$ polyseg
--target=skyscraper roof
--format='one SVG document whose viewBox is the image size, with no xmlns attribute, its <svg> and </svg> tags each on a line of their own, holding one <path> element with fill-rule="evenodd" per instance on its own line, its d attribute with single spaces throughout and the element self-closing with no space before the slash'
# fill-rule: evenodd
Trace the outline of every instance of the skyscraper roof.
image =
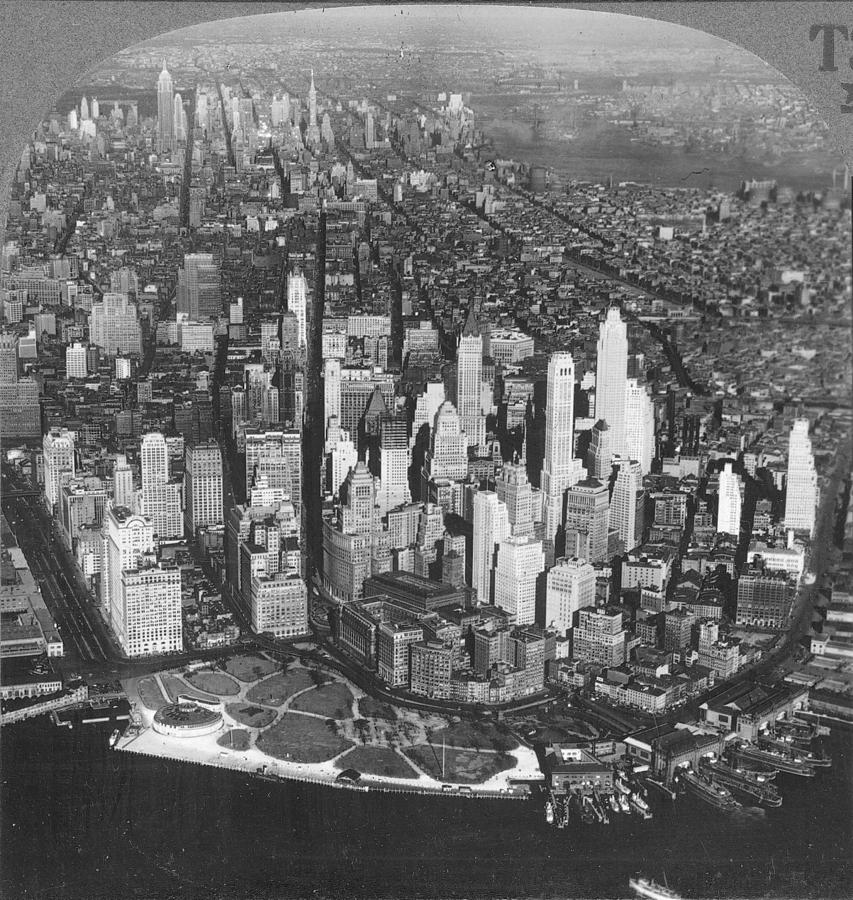
<svg viewBox="0 0 853 900">
<path fill-rule="evenodd" d="M 476 315 L 474 303 L 472 301 L 469 306 L 466 322 L 462 332 L 462 337 L 479 337 L 481 333 Z"/>
</svg>

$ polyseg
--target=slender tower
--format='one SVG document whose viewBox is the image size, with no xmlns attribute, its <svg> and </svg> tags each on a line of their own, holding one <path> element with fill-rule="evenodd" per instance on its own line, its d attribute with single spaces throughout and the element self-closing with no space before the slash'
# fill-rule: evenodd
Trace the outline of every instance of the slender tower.
<svg viewBox="0 0 853 900">
<path fill-rule="evenodd" d="M 790 432 L 786 487 L 785 528 L 806 531 L 812 536 L 814 530 L 816 509 L 818 501 L 818 485 L 811 440 L 809 436 L 809 419 L 796 419 Z"/>
<path fill-rule="evenodd" d="M 172 150 L 174 143 L 174 111 L 173 82 L 164 59 L 163 67 L 158 79 L 157 89 L 158 105 L 158 145 L 161 152 Z"/>
<path fill-rule="evenodd" d="M 481 411 L 482 373 L 483 340 L 472 302 L 469 307 L 469 313 L 459 341 L 457 353 L 457 400 L 456 405 L 469 446 L 479 447 L 485 445 L 485 419 Z"/>
<path fill-rule="evenodd" d="M 627 358 L 628 352 L 627 329 L 617 308 L 610 308 L 605 319 L 601 324 L 597 351 L 595 417 L 606 421 L 611 434 L 610 438 L 612 453 L 621 457 L 627 457 L 627 449 L 625 445 L 625 420 L 627 381 Z"/>
<path fill-rule="evenodd" d="M 567 352 L 555 352 L 549 358 L 545 415 L 546 420 L 544 456 L 540 482 L 544 503 L 544 519 L 547 537 L 553 540 L 563 520 L 563 508 L 565 491 L 584 477 L 585 473 L 580 461 L 573 458 L 573 408 L 575 377 L 573 357 Z"/>
</svg>

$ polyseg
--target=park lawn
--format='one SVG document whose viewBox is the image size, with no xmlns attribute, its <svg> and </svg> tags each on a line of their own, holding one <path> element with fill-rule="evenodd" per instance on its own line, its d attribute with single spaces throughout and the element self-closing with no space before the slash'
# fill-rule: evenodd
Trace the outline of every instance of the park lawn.
<svg viewBox="0 0 853 900">
<path fill-rule="evenodd" d="M 244 751 L 250 748 L 250 733 L 243 729 L 231 729 L 218 738 L 217 743 L 220 746 L 239 751 Z"/>
<path fill-rule="evenodd" d="M 244 654 L 227 659 L 224 665 L 225 670 L 242 682 L 251 683 L 273 673 L 278 669 L 278 665 L 265 657 L 255 654 Z"/>
<path fill-rule="evenodd" d="M 141 678 L 137 683 L 137 691 L 141 701 L 150 710 L 156 711 L 169 702 L 164 696 L 156 680 L 153 676 Z"/>
<path fill-rule="evenodd" d="M 513 750 L 518 746 L 518 742 L 511 734 L 503 732 L 492 722 L 472 722 L 464 720 L 441 729 L 431 730 L 429 737 L 430 744 L 440 745 L 444 742 L 449 747 L 456 747 L 503 751 Z"/>
<path fill-rule="evenodd" d="M 352 703 L 354 698 L 348 687 L 339 683 L 333 683 L 318 687 L 301 695 L 295 699 L 291 705 L 291 709 L 313 713 L 338 720 L 352 718 Z"/>
<path fill-rule="evenodd" d="M 268 726 L 274 721 L 276 714 L 274 711 L 267 708 L 244 703 L 228 703 L 225 708 L 227 713 L 233 718 L 242 724 L 251 727 L 260 728 L 264 728 Z"/>
<path fill-rule="evenodd" d="M 314 686 L 315 681 L 307 670 L 299 668 L 295 668 L 285 673 L 280 673 L 273 675 L 254 686 L 247 692 L 246 696 L 249 701 L 278 707 L 294 694 Z"/>
<path fill-rule="evenodd" d="M 419 778 L 419 774 L 397 753 L 389 748 L 367 746 L 354 748 L 335 762 L 335 766 L 340 769 L 352 768 L 362 773 L 390 778 L 409 779 Z"/>
<path fill-rule="evenodd" d="M 499 772 L 514 768 L 516 761 L 514 757 L 503 753 L 475 752 L 460 750 L 447 747 L 444 752 L 445 764 L 444 774 L 442 776 L 442 748 L 431 744 L 421 744 L 402 751 L 422 769 L 434 778 L 452 783 L 482 783 Z"/>
<path fill-rule="evenodd" d="M 358 706 L 361 716 L 367 718 L 381 719 L 393 722 L 397 720 L 397 713 L 395 707 L 387 703 L 375 699 L 369 696 L 364 696 L 358 700 Z"/>
<path fill-rule="evenodd" d="M 204 670 L 200 670 L 185 675 L 184 679 L 198 689 L 209 694 L 223 696 L 233 696 L 239 694 L 240 690 L 239 686 L 235 680 L 226 674 Z"/>
<path fill-rule="evenodd" d="M 314 717 L 286 712 L 276 724 L 261 732 L 255 744 L 262 752 L 279 759 L 302 763 L 315 763 L 327 761 L 353 746 L 352 742 L 342 738 L 335 731 L 333 725 Z"/>
<path fill-rule="evenodd" d="M 189 697 L 195 697 L 210 700 L 210 696 L 197 691 L 192 690 L 186 683 L 176 676 L 166 673 L 159 676 L 169 696 L 171 702 L 176 702 L 178 695 L 182 694 Z"/>
</svg>

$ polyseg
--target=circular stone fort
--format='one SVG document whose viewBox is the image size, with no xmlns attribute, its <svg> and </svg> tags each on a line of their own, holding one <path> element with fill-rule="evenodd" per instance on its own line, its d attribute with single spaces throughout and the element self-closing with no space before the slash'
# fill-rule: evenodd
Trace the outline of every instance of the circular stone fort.
<svg viewBox="0 0 853 900">
<path fill-rule="evenodd" d="M 161 707 L 154 716 L 153 727 L 156 732 L 166 735 L 180 737 L 197 737 L 214 733 L 219 729 L 223 721 L 221 713 L 208 709 L 203 708 L 193 703 L 187 702 L 178 702 Z"/>
</svg>

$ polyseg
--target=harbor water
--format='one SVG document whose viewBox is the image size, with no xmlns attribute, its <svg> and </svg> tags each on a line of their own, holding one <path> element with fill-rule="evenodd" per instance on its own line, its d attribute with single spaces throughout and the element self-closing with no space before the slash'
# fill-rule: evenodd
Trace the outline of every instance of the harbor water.
<svg viewBox="0 0 853 900">
<path fill-rule="evenodd" d="M 546 825 L 543 804 L 339 791 L 308 784 L 266 782 L 244 774 L 109 750 L 112 723 L 58 727 L 44 717 L 3 729 L 3 835 L 2 896 L 19 898 L 214 898 L 503 896 L 626 897 L 628 878 L 639 872 L 667 881 L 685 897 L 847 897 L 853 894 L 850 848 L 853 837 L 853 730 L 823 739 L 834 764 L 810 780 L 780 773 L 776 781 L 785 798 L 781 808 L 720 813 L 689 797 L 673 802 L 652 796 L 654 819 L 618 815 L 609 826 L 572 823 L 562 831 Z"/>
</svg>

